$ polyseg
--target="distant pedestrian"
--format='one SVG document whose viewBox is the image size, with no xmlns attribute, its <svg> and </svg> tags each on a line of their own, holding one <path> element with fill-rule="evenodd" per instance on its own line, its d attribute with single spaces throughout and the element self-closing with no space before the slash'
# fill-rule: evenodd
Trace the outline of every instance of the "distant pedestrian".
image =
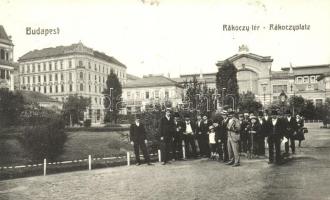
<svg viewBox="0 0 330 200">
<path fill-rule="evenodd" d="M 204 115 L 201 127 L 201 133 L 202 131 L 201 138 L 201 144 L 200 148 L 201 156 L 204 157 L 209 157 L 210 155 L 209 143 L 209 139 L 208 134 L 209 128 L 212 124 L 211 119 L 210 121 L 206 115 Z"/>
<path fill-rule="evenodd" d="M 183 155 L 182 151 L 183 133 L 183 123 L 180 119 L 180 117 L 178 113 L 175 113 L 174 116 L 174 123 L 175 129 L 173 137 L 173 143 L 174 159 L 179 160 L 181 159 Z"/>
<path fill-rule="evenodd" d="M 286 127 L 285 134 L 286 139 L 287 137 L 287 142 L 285 142 L 285 152 L 288 156 L 289 152 L 289 148 L 291 147 L 292 154 L 295 154 L 295 146 L 294 135 L 296 134 L 297 130 L 297 122 L 295 118 L 293 117 L 292 116 L 290 111 L 288 111 L 286 112 L 285 123 Z"/>
<path fill-rule="evenodd" d="M 272 120 L 271 125 L 271 130 L 268 136 L 269 156 L 269 162 L 267 163 L 271 164 L 275 162 L 276 164 L 280 164 L 282 163 L 281 152 L 281 141 L 283 137 L 283 133 L 287 130 L 285 130 L 285 125 L 283 121 L 283 119 L 278 118 L 278 114 L 277 111 L 273 110 L 271 114 L 272 114 L 271 119 Z M 274 150 L 275 152 L 275 160 L 274 157 Z"/>
<path fill-rule="evenodd" d="M 131 143 L 134 147 L 134 151 L 136 160 L 136 165 L 140 165 L 141 164 L 139 150 L 141 149 L 145 160 L 148 165 L 152 165 L 150 163 L 150 158 L 147 149 L 146 145 L 147 143 L 147 139 L 146 132 L 144 126 L 140 121 L 140 117 L 138 116 L 136 116 L 135 123 L 131 124 L 130 129 L 130 139 Z"/>
<path fill-rule="evenodd" d="M 258 142 L 258 137 L 260 134 L 260 125 L 256 116 L 252 115 L 250 117 L 250 121 L 251 121 L 248 127 L 248 134 L 249 138 L 248 147 L 248 158 L 254 158 L 258 153 L 258 147 L 259 149 Z"/>
<path fill-rule="evenodd" d="M 185 117 L 185 122 L 183 125 L 183 137 L 185 145 L 185 149 L 187 156 L 187 157 L 192 158 L 196 158 L 197 155 L 196 150 L 196 146 L 194 137 L 195 127 L 193 123 L 191 123 L 189 116 Z"/>
</svg>

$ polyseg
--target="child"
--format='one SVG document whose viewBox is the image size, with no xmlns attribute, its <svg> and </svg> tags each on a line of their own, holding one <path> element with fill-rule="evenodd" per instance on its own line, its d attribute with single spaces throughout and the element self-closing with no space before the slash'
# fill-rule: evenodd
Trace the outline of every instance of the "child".
<svg viewBox="0 0 330 200">
<path fill-rule="evenodd" d="M 216 160 L 217 155 L 216 154 L 216 147 L 215 132 L 213 124 L 212 126 L 209 126 L 209 133 L 208 131 L 209 137 L 209 142 L 211 154 L 210 159 L 212 160 Z"/>
</svg>

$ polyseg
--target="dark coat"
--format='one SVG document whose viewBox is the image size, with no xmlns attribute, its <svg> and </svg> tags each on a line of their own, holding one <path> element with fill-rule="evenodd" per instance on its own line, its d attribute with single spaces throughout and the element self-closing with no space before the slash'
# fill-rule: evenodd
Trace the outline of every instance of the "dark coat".
<svg viewBox="0 0 330 200">
<path fill-rule="evenodd" d="M 285 136 L 289 137 L 293 137 L 295 131 L 296 133 L 298 128 L 297 124 L 296 119 L 292 117 L 291 116 L 290 122 L 286 116 L 283 120 L 285 121 L 286 130 L 285 135 Z"/>
<path fill-rule="evenodd" d="M 261 126 L 257 120 L 257 122 L 253 124 L 252 122 L 248 128 L 248 131 L 252 134 L 253 134 L 258 137 L 261 136 L 261 131 L 260 133 L 261 127 Z M 255 131 L 255 133 L 251 133 L 251 131 Z"/>
<path fill-rule="evenodd" d="M 204 136 L 208 134 L 209 128 L 212 124 L 213 124 L 211 120 L 207 120 L 206 124 L 203 120 L 201 123 L 201 130 L 203 136 L 204 134 Z"/>
<path fill-rule="evenodd" d="M 272 121 L 271 117 L 268 117 L 267 121 L 264 116 L 261 120 L 262 121 L 261 123 L 259 118 L 259 120 L 260 126 L 261 124 L 260 130 L 260 134 L 265 137 L 269 136 L 270 133 L 272 129 Z"/>
<path fill-rule="evenodd" d="M 175 129 L 174 122 L 173 118 L 171 116 L 169 120 L 168 120 L 165 116 L 161 118 L 160 123 L 159 131 L 160 133 L 160 137 L 164 137 L 165 140 L 171 139 L 173 137 Z"/>
<path fill-rule="evenodd" d="M 183 130 L 184 126 L 182 121 L 178 121 L 176 125 L 174 121 L 174 128 L 175 128 L 173 137 L 176 138 L 180 139 L 181 137 L 182 139 L 182 136 L 184 129 Z"/>
<path fill-rule="evenodd" d="M 133 124 L 131 124 L 130 129 L 130 141 L 133 141 L 134 143 L 141 142 L 145 142 L 143 141 L 147 139 L 145 128 L 143 124 L 141 122 L 138 127 L 135 123 Z"/>
<path fill-rule="evenodd" d="M 199 135 L 199 132 L 202 133 L 202 128 L 203 130 L 202 125 L 203 127 L 202 123 L 203 125 L 203 120 L 201 120 L 200 125 L 198 125 L 198 121 L 197 121 L 194 123 L 195 125 L 194 124 L 195 128 L 195 134 L 198 135 Z"/>
<path fill-rule="evenodd" d="M 286 131 L 286 126 L 284 120 L 280 118 L 278 118 L 276 123 L 275 126 L 273 124 L 271 120 L 271 129 L 269 135 L 269 136 L 273 137 L 282 138 L 284 135 Z"/>
</svg>

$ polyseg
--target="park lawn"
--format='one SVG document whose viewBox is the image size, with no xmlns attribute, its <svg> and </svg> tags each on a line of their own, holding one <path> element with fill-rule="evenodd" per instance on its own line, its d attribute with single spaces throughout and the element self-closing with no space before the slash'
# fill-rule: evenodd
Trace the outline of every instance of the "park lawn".
<svg viewBox="0 0 330 200">
<path fill-rule="evenodd" d="M 133 151 L 132 147 L 129 143 L 127 137 L 128 131 L 110 131 L 105 132 L 75 131 L 72 132 L 68 132 L 68 139 L 65 145 L 64 153 L 56 160 L 59 161 L 64 161 L 82 159 L 87 159 L 89 154 L 90 155 L 95 158 L 98 157 L 108 157 L 122 155 L 126 155 L 126 151 Z M 32 164 L 20 144 L 15 137 L 0 137 L 0 167 L 3 166 L 21 165 Z"/>
<path fill-rule="evenodd" d="M 62 161 L 66 160 L 85 159 L 90 155 L 95 158 L 104 157 L 116 156 L 121 155 L 126 155 L 126 151 L 132 151 L 132 146 L 129 144 L 127 136 L 128 132 L 126 131 L 99 132 L 76 131 L 78 132 L 68 132 L 68 139 L 65 145 L 65 153 L 58 158 Z"/>
</svg>

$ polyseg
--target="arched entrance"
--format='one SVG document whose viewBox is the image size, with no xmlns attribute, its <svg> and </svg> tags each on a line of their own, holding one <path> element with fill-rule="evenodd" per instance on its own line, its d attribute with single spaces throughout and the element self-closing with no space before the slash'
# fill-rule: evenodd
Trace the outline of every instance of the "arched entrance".
<svg viewBox="0 0 330 200">
<path fill-rule="evenodd" d="M 258 74 L 255 72 L 249 69 L 242 69 L 237 72 L 237 77 L 239 89 L 239 93 L 250 91 L 255 94 L 258 94 L 258 86 L 257 82 L 258 78 Z"/>
</svg>

